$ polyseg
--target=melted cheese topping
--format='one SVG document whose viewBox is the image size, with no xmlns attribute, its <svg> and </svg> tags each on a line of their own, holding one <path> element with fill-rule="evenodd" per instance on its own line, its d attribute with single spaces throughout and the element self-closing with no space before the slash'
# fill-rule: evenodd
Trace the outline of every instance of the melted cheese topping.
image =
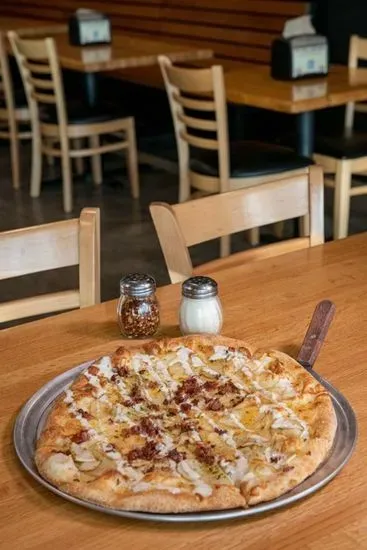
<svg viewBox="0 0 367 550">
<path fill-rule="evenodd" d="M 159 356 L 135 354 L 122 370 L 108 357 L 104 357 L 83 373 L 93 390 L 91 399 L 77 389 L 70 388 L 65 391 L 64 401 L 70 413 L 80 424 L 81 431 L 70 444 L 70 454 L 56 453 L 49 458 L 49 468 L 60 482 L 79 479 L 81 475 L 98 476 L 103 465 L 113 468 L 123 479 L 122 487 L 135 493 L 153 490 L 167 491 L 173 494 L 191 492 L 202 497 L 210 497 L 213 485 L 229 484 L 239 487 L 244 483 L 255 485 L 289 465 L 297 456 L 292 448 L 288 453 L 284 440 L 289 436 L 306 442 L 310 435 L 309 426 L 300 413 L 303 400 L 297 400 L 297 391 L 283 369 L 277 375 L 276 360 L 266 355 L 258 359 L 250 359 L 245 353 L 222 346 L 215 346 L 208 359 L 185 346 L 179 346 L 165 355 Z"/>
</svg>

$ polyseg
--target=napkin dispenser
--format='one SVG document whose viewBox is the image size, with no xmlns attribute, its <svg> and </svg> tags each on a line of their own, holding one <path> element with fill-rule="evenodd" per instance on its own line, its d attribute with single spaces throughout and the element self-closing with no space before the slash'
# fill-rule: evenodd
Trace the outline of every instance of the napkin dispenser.
<svg viewBox="0 0 367 550">
<path fill-rule="evenodd" d="M 309 77 L 324 76 L 328 74 L 328 62 L 329 58 L 327 37 L 315 33 L 309 14 L 301 17 L 289 20 L 285 24 L 282 36 L 274 40 L 272 44 L 271 55 L 271 74 L 273 78 L 281 80 L 294 80 Z"/>
<path fill-rule="evenodd" d="M 304 36 L 296 36 L 288 39 L 282 38 L 276 39 L 272 44 L 271 67 L 271 74 L 273 78 L 280 80 L 292 80 L 309 77 L 326 76 L 328 73 L 328 43 L 326 37 L 319 35 L 306 35 Z"/>
<path fill-rule="evenodd" d="M 72 45 L 80 46 L 84 46 L 100 44 L 110 44 L 112 40 L 111 25 L 110 19 L 105 15 L 99 12 L 93 10 L 79 9 L 69 18 L 69 40 Z"/>
</svg>

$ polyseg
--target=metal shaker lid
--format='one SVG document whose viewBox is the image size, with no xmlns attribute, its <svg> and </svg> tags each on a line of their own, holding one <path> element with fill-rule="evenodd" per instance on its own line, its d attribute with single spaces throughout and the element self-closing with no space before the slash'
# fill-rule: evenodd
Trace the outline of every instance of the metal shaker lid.
<svg viewBox="0 0 367 550">
<path fill-rule="evenodd" d="M 147 274 L 131 273 L 121 278 L 120 283 L 120 292 L 127 295 L 132 296 L 140 297 L 147 296 L 151 294 L 155 291 L 156 287 L 156 283 L 155 279 L 151 276 Z"/>
<path fill-rule="evenodd" d="M 211 278 L 203 276 L 196 276 L 188 279 L 183 282 L 182 287 L 182 295 L 189 298 L 196 299 L 201 299 L 206 298 L 213 297 L 217 296 L 218 292 L 218 286 L 215 280 Z"/>
</svg>

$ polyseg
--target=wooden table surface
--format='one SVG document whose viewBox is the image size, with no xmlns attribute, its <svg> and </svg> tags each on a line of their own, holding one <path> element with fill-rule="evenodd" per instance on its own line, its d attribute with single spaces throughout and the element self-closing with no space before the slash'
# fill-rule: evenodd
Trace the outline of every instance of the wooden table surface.
<svg viewBox="0 0 367 550">
<path fill-rule="evenodd" d="M 112 351 L 122 343 L 116 323 L 114 301 L 9 329 L 0 332 L 0 387 L 1 397 L 0 420 L 1 439 L 0 472 L 0 549 L 27 549 L 110 550 L 123 549 L 140 550 L 245 549 L 300 550 L 367 549 L 367 494 L 366 485 L 367 463 L 367 414 L 366 393 L 367 359 L 367 233 L 318 247 L 214 273 L 219 283 L 225 318 L 223 334 L 247 340 L 251 344 L 274 347 L 295 355 L 300 346 L 315 305 L 322 299 L 329 298 L 336 303 L 337 313 L 316 365 L 318 371 L 346 395 L 356 412 L 359 424 L 359 441 L 351 461 L 333 481 L 314 495 L 286 509 L 253 519 L 181 526 L 128 520 L 97 513 L 67 502 L 44 489 L 25 472 L 18 461 L 12 445 L 12 429 L 16 416 L 22 405 L 38 388 L 58 374 L 81 362 Z M 180 285 L 159 288 L 164 334 L 177 334 L 177 309 L 180 297 Z"/>
<path fill-rule="evenodd" d="M 61 66 L 66 69 L 76 70 L 82 72 L 99 72 L 138 67 L 143 67 L 157 64 L 157 56 L 166 55 L 176 62 L 205 59 L 212 57 L 213 53 L 210 49 L 190 46 L 160 41 L 149 38 L 130 36 L 119 31 L 112 30 L 112 45 L 98 45 L 81 47 L 70 45 L 66 25 L 58 25 L 39 20 L 9 17 L 0 15 L 0 31 L 14 30 L 26 37 L 32 35 L 32 37 L 52 35 L 56 42 L 58 55 Z"/>
<path fill-rule="evenodd" d="M 270 76 L 270 66 L 249 64 L 239 68 L 231 68 L 225 69 L 225 82 L 227 98 L 229 102 L 294 114 L 341 105 L 354 101 L 367 101 L 367 69 L 350 69 L 344 66 L 331 66 L 328 77 L 301 80 L 297 81 L 277 81 Z"/>
</svg>

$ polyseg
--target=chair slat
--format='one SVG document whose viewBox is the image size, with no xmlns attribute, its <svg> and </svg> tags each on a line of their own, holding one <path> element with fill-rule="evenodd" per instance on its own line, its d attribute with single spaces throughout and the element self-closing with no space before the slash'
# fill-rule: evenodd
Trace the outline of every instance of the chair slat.
<svg viewBox="0 0 367 550">
<path fill-rule="evenodd" d="M 214 101 L 205 100 L 188 98 L 181 96 L 175 92 L 173 92 L 173 99 L 179 104 L 183 107 L 190 109 L 201 111 L 215 111 L 215 105 Z"/>
<path fill-rule="evenodd" d="M 213 140 L 204 138 L 196 137 L 198 136 L 193 136 L 181 130 L 180 134 L 181 138 L 190 145 L 200 148 L 211 150 L 218 150 L 219 144 L 217 140 Z"/>
<path fill-rule="evenodd" d="M 52 104 L 56 104 L 56 99 L 55 95 L 51 94 L 45 94 L 37 92 L 36 92 L 32 90 L 31 93 L 32 98 L 42 103 Z"/>
<path fill-rule="evenodd" d="M 50 74 L 51 70 L 48 64 L 37 64 L 30 61 L 25 61 L 24 59 L 23 64 L 26 69 L 32 73 L 37 74 Z"/>
<path fill-rule="evenodd" d="M 8 302 L 0 304 L 0 323 L 8 322 L 17 319 L 23 319 L 28 317 L 72 309 L 80 306 L 79 290 L 72 290 L 39 296 Z"/>
<path fill-rule="evenodd" d="M 217 128 L 217 124 L 216 121 L 206 120 L 191 117 L 178 113 L 178 119 L 182 122 L 188 127 L 195 129 L 210 131 L 216 132 Z"/>
</svg>

